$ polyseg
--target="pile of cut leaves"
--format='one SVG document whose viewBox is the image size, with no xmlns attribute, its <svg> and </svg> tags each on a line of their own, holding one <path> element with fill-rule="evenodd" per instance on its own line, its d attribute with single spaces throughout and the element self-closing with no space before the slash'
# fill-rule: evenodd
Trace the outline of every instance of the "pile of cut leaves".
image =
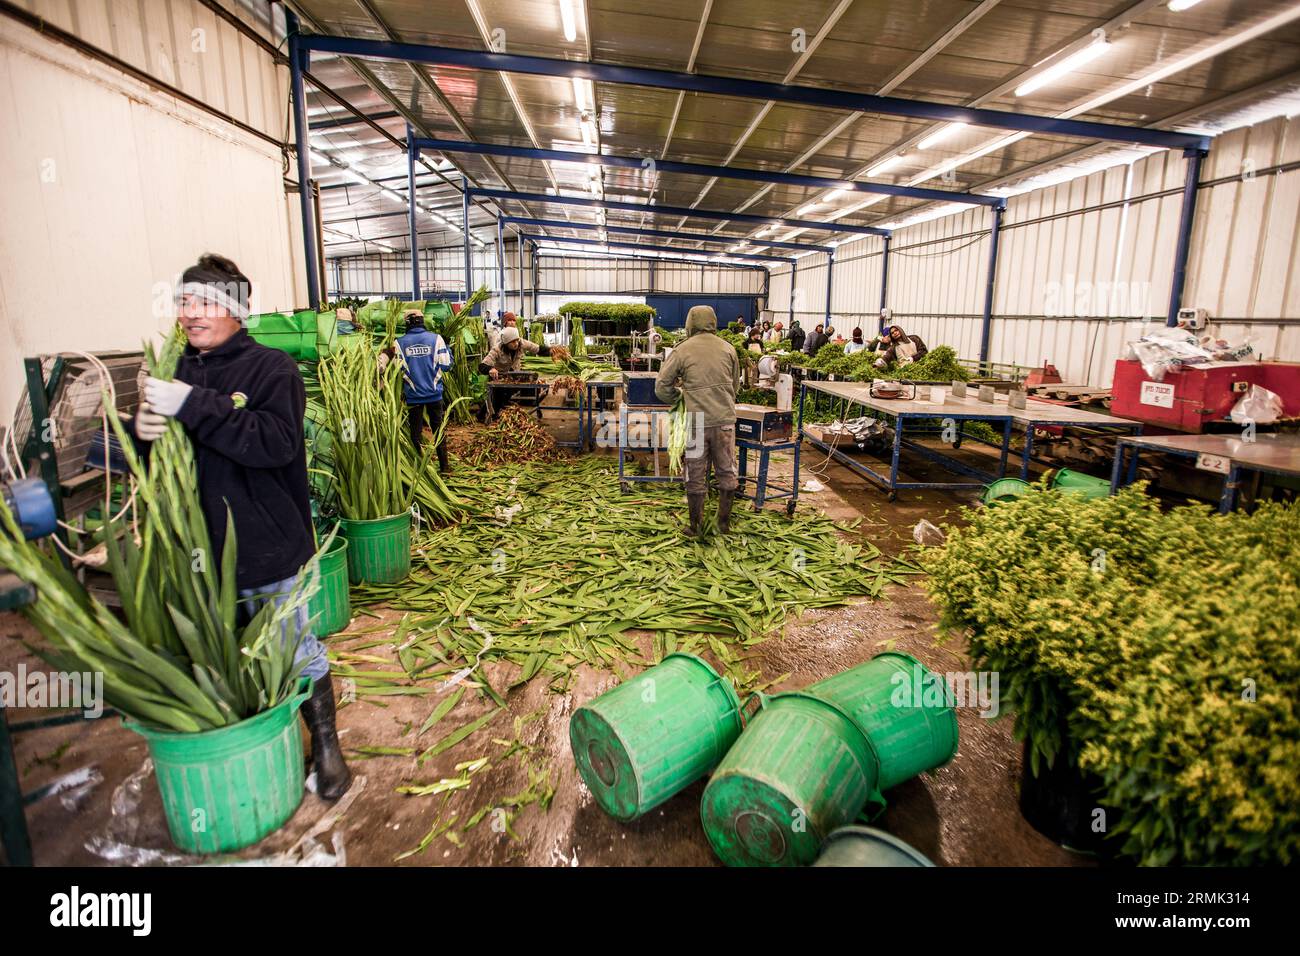
<svg viewBox="0 0 1300 956">
<path fill-rule="evenodd" d="M 493 468 L 503 465 L 537 462 L 556 462 L 566 457 L 557 447 L 554 439 L 538 420 L 532 410 L 518 405 L 507 405 L 496 420 L 484 428 L 474 428 L 457 435 L 453 452 L 466 463 L 476 468 Z"/>
<path fill-rule="evenodd" d="M 666 653 L 710 651 L 742 693 L 759 689 L 760 671 L 747 665 L 746 651 L 779 631 L 788 615 L 809 608 L 843 605 L 856 597 L 877 597 L 889 583 L 903 583 L 921 569 L 903 560 L 887 558 L 874 545 L 840 535 L 857 527 L 812 514 L 736 509 L 730 536 L 716 535 L 707 517 L 700 540 L 683 536 L 685 510 L 680 491 L 653 486 L 622 496 L 611 464 L 598 458 L 582 458 L 559 465 L 504 466 L 458 481 L 456 490 L 478 516 L 472 523 L 436 530 L 417 539 L 412 575 L 403 584 L 357 588 L 354 598 L 412 612 L 403 620 L 402 664 L 410 676 L 446 678 L 470 667 L 487 695 L 500 705 L 509 689 L 541 676 L 555 693 L 567 691 L 581 663 L 626 674 L 658 662 Z M 508 661 L 518 668 L 509 687 L 491 687 L 478 665 L 487 660 Z M 649 641 L 639 643 L 635 631 L 650 631 Z"/>
</svg>

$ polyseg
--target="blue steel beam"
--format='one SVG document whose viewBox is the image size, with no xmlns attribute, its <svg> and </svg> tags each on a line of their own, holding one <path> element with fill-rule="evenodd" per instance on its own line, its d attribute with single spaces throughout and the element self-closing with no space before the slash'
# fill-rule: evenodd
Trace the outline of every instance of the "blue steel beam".
<svg viewBox="0 0 1300 956">
<path fill-rule="evenodd" d="M 340 118 L 324 119 L 309 123 L 309 128 L 314 131 L 321 130 L 335 129 L 390 119 L 398 118 L 402 115 L 394 111 L 386 111 L 364 116 L 352 116 Z"/>
<path fill-rule="evenodd" d="M 412 301 L 421 300 L 417 215 L 417 203 L 413 201 L 417 191 L 416 165 L 419 157 L 418 149 L 413 146 L 414 136 L 413 129 L 408 123 L 406 127 L 408 163 L 408 187 L 409 249 L 411 258 L 412 280 Z"/>
<path fill-rule="evenodd" d="M 306 49 L 333 54 L 498 72 L 585 79 L 593 81 L 801 104 L 817 107 L 904 117 L 932 122 L 954 122 L 1021 132 L 1050 134 L 1171 149 L 1209 149 L 1209 137 L 1146 128 L 1025 114 L 821 88 L 663 70 L 433 46 L 310 34 L 300 40 Z"/>
<path fill-rule="evenodd" d="M 995 283 L 1002 221 L 1004 210 L 1000 208 L 994 208 L 991 229 L 984 304 L 981 328 L 981 337 L 979 359 L 980 363 L 986 363 L 989 359 L 992 315 L 994 304 Z"/>
<path fill-rule="evenodd" d="M 319 309 L 321 277 L 317 275 L 316 266 L 315 205 L 312 198 L 309 140 L 303 73 L 310 68 L 310 50 L 303 47 L 297 16 L 286 8 L 286 27 L 289 37 L 289 62 L 291 73 L 291 88 L 297 160 L 301 215 L 309 305 L 311 309 Z"/>
<path fill-rule="evenodd" d="M 507 216 L 502 218 L 503 223 L 592 230 L 603 230 L 614 233 L 651 236 L 695 242 L 728 245 L 747 240 L 743 238 L 718 236 L 714 234 L 699 234 L 633 227 L 601 225 L 597 223 L 591 223 L 524 217 Z M 756 244 L 768 247 L 791 249 L 802 251 L 828 252 L 832 247 L 770 240 L 756 240 Z"/>
<path fill-rule="evenodd" d="M 681 258 L 669 256 L 650 256 L 612 252 L 607 255 L 611 259 L 624 259 L 648 262 L 653 270 L 654 264 L 666 262 L 685 264 L 695 266 L 702 265 L 698 260 Z M 767 270 L 763 266 L 724 262 L 714 264 L 720 268 L 755 271 L 766 274 Z M 537 249 L 535 245 L 533 251 L 535 256 L 539 255 L 543 257 L 562 257 L 566 254 L 563 250 Z"/>
<path fill-rule="evenodd" d="M 953 202 L 996 207 L 1002 201 L 999 197 L 974 195 L 963 191 L 953 191 L 740 168 L 606 154 L 592 154 L 574 151 L 477 143 L 434 139 L 418 139 L 415 145 L 421 150 L 513 157 L 608 167 L 643 169 L 648 163 L 656 171 L 704 177 L 712 177 L 822 189 L 839 189 L 847 191 L 905 197 L 928 201 Z"/>
<path fill-rule="evenodd" d="M 487 188 L 471 188 L 466 191 L 467 196 L 577 206 L 679 217 L 697 218 L 718 221 L 746 222 L 763 225 L 789 226 L 821 231 L 883 236 L 889 236 L 891 231 L 874 227 L 764 216 L 680 207 L 529 193 Z"/>
<path fill-rule="evenodd" d="M 522 238 L 536 242 L 546 241 L 582 245 L 593 245 L 605 247 L 671 252 L 681 254 L 684 250 L 674 247 L 625 242 L 609 241 L 571 237 L 561 237 L 536 234 L 523 234 Z M 751 253 L 706 253 L 702 252 L 698 255 L 724 255 L 728 257 L 750 260 L 784 262 L 789 263 L 794 262 L 793 258 Z M 690 260 L 698 264 L 700 260 Z"/>
<path fill-rule="evenodd" d="M 1172 282 L 1167 314 L 1167 326 L 1177 326 L 1177 314 L 1181 305 L 1186 275 L 1186 270 L 1190 247 L 1192 229 L 1195 213 L 1200 173 L 1205 152 L 1197 150 L 1189 150 L 1186 154 L 1185 182 L 1176 249 Z"/>
</svg>

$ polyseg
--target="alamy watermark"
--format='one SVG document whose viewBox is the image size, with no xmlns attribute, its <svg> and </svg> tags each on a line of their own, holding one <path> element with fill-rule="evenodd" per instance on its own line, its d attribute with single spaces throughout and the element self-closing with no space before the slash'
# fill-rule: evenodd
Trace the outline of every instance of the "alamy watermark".
<svg viewBox="0 0 1300 956">
<path fill-rule="evenodd" d="M 1000 710 L 999 675 L 998 671 L 968 671 L 939 674 L 928 671 L 918 663 L 914 663 L 908 670 L 895 672 L 891 677 L 892 686 L 891 705 L 897 708 L 936 708 L 945 706 L 976 709 L 981 717 L 989 719 L 996 717 Z"/>
<path fill-rule="evenodd" d="M 103 692 L 104 676 L 102 672 L 90 672 L 28 671 L 25 664 L 19 663 L 16 673 L 0 671 L 0 704 L 7 708 L 28 708 L 81 709 L 86 718 L 93 719 L 103 716 L 104 698 Z"/>
</svg>

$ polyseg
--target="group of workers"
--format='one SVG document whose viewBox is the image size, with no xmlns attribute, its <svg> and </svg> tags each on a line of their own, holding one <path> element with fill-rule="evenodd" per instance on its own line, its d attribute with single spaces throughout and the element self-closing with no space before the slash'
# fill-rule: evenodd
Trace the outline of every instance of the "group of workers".
<svg viewBox="0 0 1300 956">
<path fill-rule="evenodd" d="M 304 446 L 305 384 L 292 357 L 256 342 L 247 333 L 251 282 L 230 259 L 208 253 L 184 272 L 176 297 L 178 319 L 189 341 L 172 382 L 149 377 L 132 427 L 143 448 L 163 435 L 171 418 L 180 422 L 193 442 L 202 508 L 214 549 L 221 553 L 228 509 L 239 541 L 236 571 L 241 623 L 247 623 L 267 601 L 283 602 L 316 553 Z M 699 535 L 710 468 L 719 485 L 718 528 L 726 535 L 737 487 L 735 405 L 742 374 L 735 348 L 717 335 L 717 315 L 709 306 L 695 306 L 687 313 L 687 339 L 666 358 L 656 380 L 656 395 L 670 405 L 681 395 L 699 438 L 688 449 L 684 462 L 690 536 Z M 317 793 L 326 800 L 338 799 L 352 783 L 337 737 L 334 692 L 325 650 L 312 631 L 305 608 L 296 616 L 297 659 L 314 685 L 302 712 L 310 732 Z M 444 417 L 444 377 L 454 365 L 450 348 L 439 334 L 427 328 L 421 312 L 406 314 L 406 329 L 389 352 L 404 364 L 404 399 L 409 408 L 411 441 L 419 448 L 426 421 L 439 438 Z M 509 385 L 496 382 L 521 368 L 524 354 L 549 355 L 551 348 L 522 339 L 514 316 L 509 313 L 477 368 L 490 379 L 490 402 L 497 411 L 511 398 Z M 917 359 L 926 353 L 921 340 L 894 327 L 872 344 L 886 361 Z M 828 339 L 832 331 L 819 325 L 807 338 L 809 344 Z M 782 323 L 767 323 L 754 335 L 783 335 Z M 450 468 L 444 442 L 437 443 L 439 469 Z M 804 335 L 795 321 L 789 334 L 793 347 Z"/>
</svg>

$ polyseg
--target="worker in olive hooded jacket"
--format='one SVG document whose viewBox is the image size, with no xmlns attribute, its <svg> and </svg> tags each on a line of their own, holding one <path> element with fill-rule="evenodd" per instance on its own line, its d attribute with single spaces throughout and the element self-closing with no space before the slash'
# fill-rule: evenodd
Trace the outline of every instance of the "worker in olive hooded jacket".
<svg viewBox="0 0 1300 956">
<path fill-rule="evenodd" d="M 686 322 L 687 339 L 664 361 L 656 381 L 656 396 L 671 405 L 682 395 L 690 421 L 690 434 L 703 437 L 692 447 L 688 444 L 684 464 L 691 536 L 698 535 L 706 495 L 708 470 L 711 464 L 719 486 L 718 526 L 722 533 L 728 533 L 731 509 L 738 482 L 736 463 L 735 426 L 735 398 L 740 385 L 740 366 L 735 347 L 717 335 L 717 316 L 710 306 L 694 306 L 689 310 Z"/>
</svg>

